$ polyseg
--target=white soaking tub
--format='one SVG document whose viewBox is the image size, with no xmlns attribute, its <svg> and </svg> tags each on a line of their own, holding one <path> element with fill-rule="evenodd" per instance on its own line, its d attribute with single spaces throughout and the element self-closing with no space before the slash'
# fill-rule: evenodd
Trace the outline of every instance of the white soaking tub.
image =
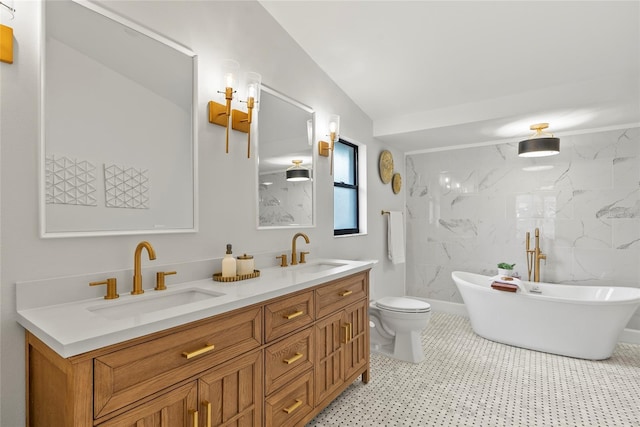
<svg viewBox="0 0 640 427">
<path fill-rule="evenodd" d="M 463 299 L 469 315 L 472 328 L 479 336 L 493 341 L 529 349 L 584 359 L 598 360 L 610 358 L 621 333 L 640 303 L 640 289 L 628 287 L 615 287 L 568 285 L 522 281 L 519 290 L 515 293 L 502 291 L 491 288 L 494 277 L 459 271 L 455 271 L 451 274 Z M 537 286 L 539 293 L 531 292 Z"/>
</svg>

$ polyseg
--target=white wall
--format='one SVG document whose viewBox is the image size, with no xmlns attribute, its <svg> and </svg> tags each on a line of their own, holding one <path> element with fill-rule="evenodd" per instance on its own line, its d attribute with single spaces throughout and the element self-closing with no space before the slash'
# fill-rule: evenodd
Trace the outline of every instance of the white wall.
<svg viewBox="0 0 640 427">
<path fill-rule="evenodd" d="M 561 137 L 560 155 L 535 159 L 525 159 L 517 157 L 517 143 L 407 155 L 407 294 L 452 302 L 463 302 L 450 276 L 452 271 L 461 270 L 490 275 L 497 274 L 497 262 L 516 263 L 515 270 L 527 279 L 527 263 L 525 255 L 525 233 L 530 231 L 532 248 L 534 244 L 533 231 L 537 227 L 541 230 L 540 245 L 547 258 L 541 265 L 542 281 L 595 285 L 640 287 L 640 128 L 611 130 Z M 640 311 L 637 311 L 627 327 L 640 330 Z"/>
<path fill-rule="evenodd" d="M 255 169 L 253 160 L 246 160 L 246 134 L 231 132 L 230 154 L 224 152 L 224 129 L 207 123 L 207 101 L 220 99 L 216 96 L 220 60 L 229 57 L 239 61 L 243 70 L 255 70 L 262 74 L 264 83 L 314 108 L 317 112 L 319 137 L 328 132 L 324 124 L 331 113 L 341 114 L 341 134 L 368 146 L 368 236 L 334 239 L 332 232 L 332 187 L 327 159 L 321 159 L 315 170 L 317 181 L 317 227 L 305 230 L 311 239 L 311 256 L 381 260 L 372 272 L 372 282 L 377 294 L 402 294 L 404 290 L 404 265 L 394 266 L 386 259 L 386 221 L 379 210 L 403 210 L 404 196 L 393 194 L 389 185 L 383 185 L 377 175 L 378 156 L 382 149 L 390 149 L 394 155 L 398 172 L 405 174 L 400 153 L 373 140 L 371 121 L 307 56 L 256 2 L 165 1 L 161 2 L 103 2 L 107 7 L 188 47 L 199 55 L 199 152 L 200 230 L 197 234 L 48 239 L 38 238 L 37 168 L 40 44 L 40 3 L 33 1 L 16 1 L 16 18 L 11 22 L 15 38 L 14 65 L 0 63 L 1 153 L 1 213 L 1 280 L 0 285 L 1 345 L 0 425 L 14 427 L 24 424 L 24 333 L 15 320 L 15 282 L 19 281 L 131 268 L 134 246 L 145 238 L 155 246 L 158 264 L 222 256 L 227 243 L 233 243 L 235 253 L 253 253 L 289 249 L 294 230 L 255 230 Z"/>
</svg>

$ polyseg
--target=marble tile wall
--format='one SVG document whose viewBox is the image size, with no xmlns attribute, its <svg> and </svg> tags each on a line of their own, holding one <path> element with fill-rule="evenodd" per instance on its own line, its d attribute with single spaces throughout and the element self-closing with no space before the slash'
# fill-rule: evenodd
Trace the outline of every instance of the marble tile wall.
<svg viewBox="0 0 640 427">
<path fill-rule="evenodd" d="M 497 273 L 497 262 L 516 263 L 515 269 L 526 279 L 525 232 L 531 232 L 533 246 L 533 231 L 538 226 L 541 234 L 541 248 L 549 257 L 541 269 L 543 281 L 591 285 L 610 285 L 640 287 L 640 128 L 625 129 L 561 137 L 561 151 L 559 155 L 545 158 L 527 159 L 517 157 L 517 142 L 513 143 L 410 155 L 406 157 L 407 195 L 406 199 L 407 221 L 407 294 L 452 302 L 463 302 L 450 276 L 452 271 L 462 270 L 491 275 Z M 640 329 L 640 312 L 636 312 L 629 324 L 629 328 Z"/>
</svg>

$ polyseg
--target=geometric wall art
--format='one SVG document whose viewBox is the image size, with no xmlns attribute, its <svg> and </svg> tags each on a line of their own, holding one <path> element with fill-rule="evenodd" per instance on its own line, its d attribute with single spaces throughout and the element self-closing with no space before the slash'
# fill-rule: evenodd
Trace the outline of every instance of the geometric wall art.
<svg viewBox="0 0 640 427">
<path fill-rule="evenodd" d="M 138 209 L 149 209 L 149 184 L 148 169 L 141 169 L 123 166 L 119 166 L 114 164 L 108 165 L 104 164 L 105 188 L 105 202 L 107 207 Z"/>
<path fill-rule="evenodd" d="M 66 157 L 56 157 L 53 155 L 47 155 L 45 159 L 45 173 L 46 195 L 45 199 L 47 204 L 65 204 L 91 206 L 97 206 L 96 191 L 95 180 L 96 182 L 95 167 L 92 163 Z"/>
</svg>

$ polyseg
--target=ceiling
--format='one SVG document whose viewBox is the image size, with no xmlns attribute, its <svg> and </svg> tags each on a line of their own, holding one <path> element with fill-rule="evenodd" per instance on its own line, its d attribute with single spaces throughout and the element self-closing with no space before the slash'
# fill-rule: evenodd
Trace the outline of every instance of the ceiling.
<svg viewBox="0 0 640 427">
<path fill-rule="evenodd" d="M 532 133 L 528 126 L 540 122 L 550 122 L 549 130 L 558 136 L 594 129 L 640 123 L 640 1 L 280 1 L 260 0 L 263 6 L 343 91 L 372 119 L 374 137 L 405 152 L 481 143 L 516 141 Z"/>
</svg>

